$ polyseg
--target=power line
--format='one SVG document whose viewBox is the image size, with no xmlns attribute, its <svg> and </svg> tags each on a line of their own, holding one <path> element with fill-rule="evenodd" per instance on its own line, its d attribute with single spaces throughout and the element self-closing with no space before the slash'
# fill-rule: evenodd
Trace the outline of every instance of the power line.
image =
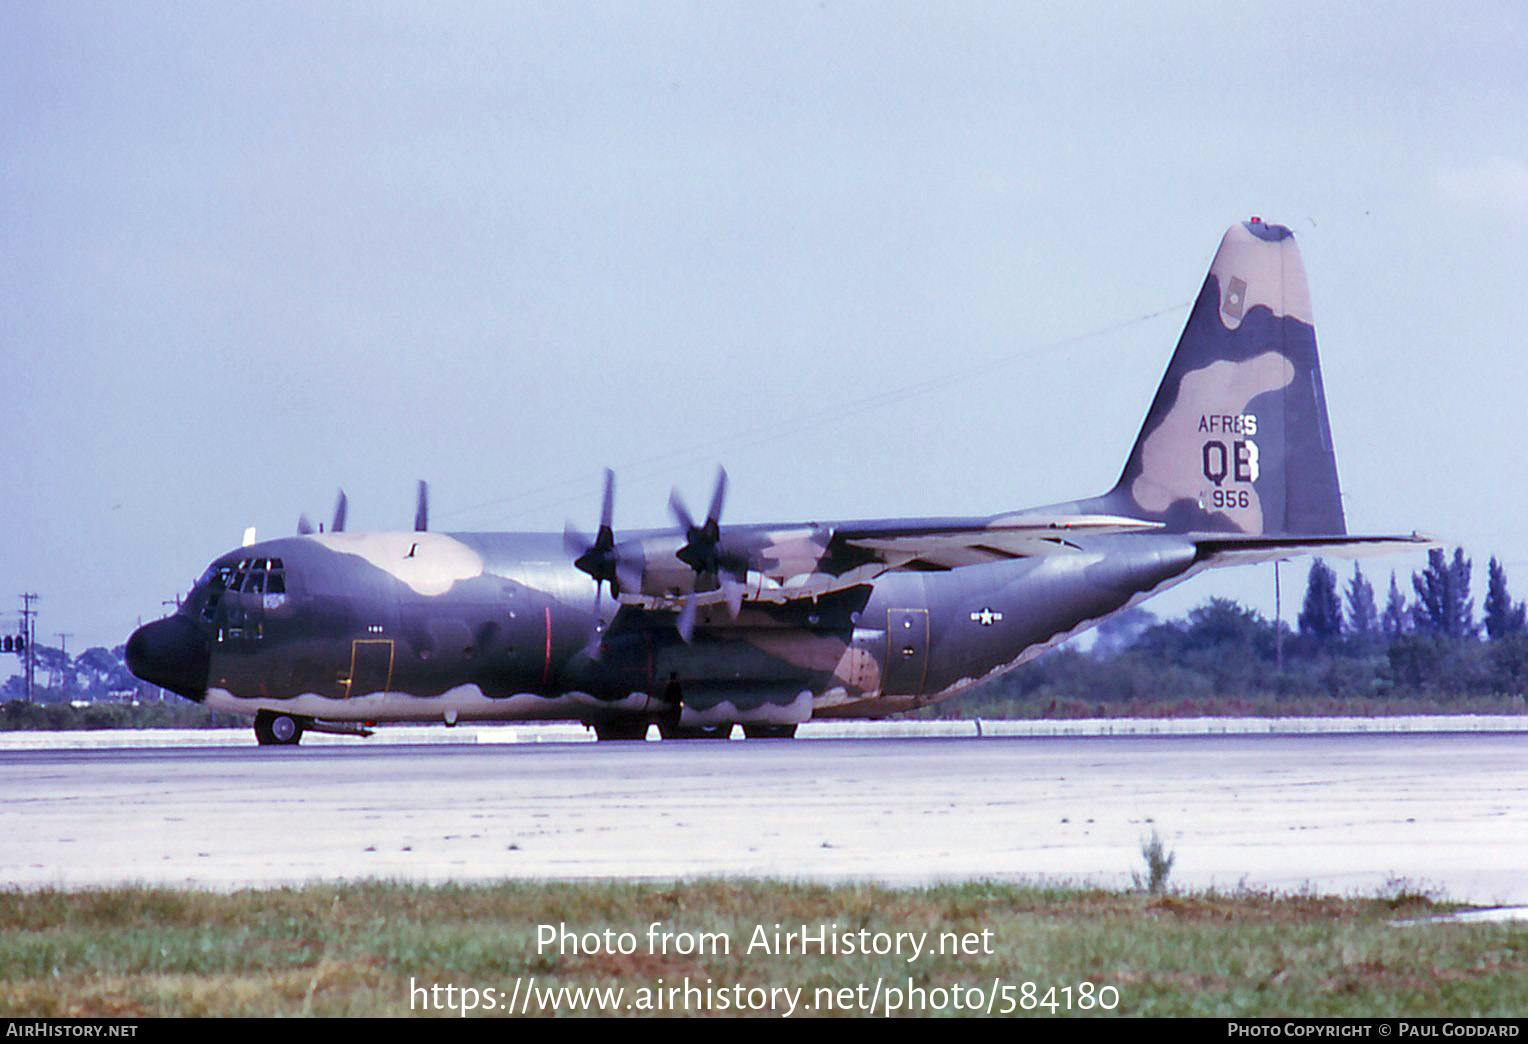
<svg viewBox="0 0 1528 1044">
<path fill-rule="evenodd" d="M 676 466 L 683 467 L 710 459 L 717 450 L 747 448 L 810 425 L 819 426 L 843 421 L 863 413 L 979 377 L 1021 361 L 1034 358 L 1130 328 L 1189 308 L 1193 301 L 1184 301 L 1158 310 L 921 380 L 784 418 L 777 419 L 707 441 L 628 462 L 613 468 L 624 478 L 641 482 Z M 589 479 L 581 475 L 442 513 L 439 518 L 451 518 L 516 502 L 573 487 L 585 488 Z M 513 518 L 554 507 L 583 502 L 583 492 L 574 495 L 521 507 L 499 518 Z"/>
</svg>

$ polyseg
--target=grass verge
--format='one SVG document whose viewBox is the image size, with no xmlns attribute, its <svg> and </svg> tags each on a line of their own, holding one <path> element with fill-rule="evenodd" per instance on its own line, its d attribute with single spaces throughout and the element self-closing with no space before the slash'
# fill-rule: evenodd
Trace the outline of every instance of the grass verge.
<svg viewBox="0 0 1528 1044">
<path fill-rule="evenodd" d="M 486 887 L 364 883 L 222 894 L 143 888 L 71 892 L 0 892 L 0 1016 L 396 1015 L 456 1013 L 430 1009 L 416 987 L 441 986 L 429 1002 L 448 1000 L 444 986 L 478 990 L 476 1002 L 523 1005 L 529 1014 L 596 1014 L 600 1004 L 541 1004 L 558 987 L 622 988 L 616 1013 L 640 1013 L 642 997 L 691 1014 L 731 1014 L 768 996 L 761 1014 L 784 1014 L 793 989 L 797 1014 L 884 1012 L 899 989 L 902 1014 L 953 1013 L 993 998 L 995 1012 L 1172 1016 L 1444 1016 L 1528 1014 L 1528 924 L 1393 925 L 1397 919 L 1428 917 L 1446 908 L 1403 889 L 1390 898 L 1196 894 L 1151 895 L 980 883 L 913 889 L 714 880 L 675 884 L 510 883 Z M 807 931 L 871 941 L 927 932 L 922 955 L 830 954 L 748 949 L 760 930 L 773 942 L 779 933 Z M 560 925 L 598 946 L 538 946 L 538 925 Z M 680 952 L 684 932 L 694 941 L 712 932 L 710 952 Z M 652 923 L 676 936 L 665 948 L 648 936 Z M 661 995 L 688 985 L 712 993 Z M 1118 1005 L 1104 1011 L 1108 986 L 1117 991 Z M 630 933 L 631 953 L 619 953 L 621 932 Z"/>
</svg>

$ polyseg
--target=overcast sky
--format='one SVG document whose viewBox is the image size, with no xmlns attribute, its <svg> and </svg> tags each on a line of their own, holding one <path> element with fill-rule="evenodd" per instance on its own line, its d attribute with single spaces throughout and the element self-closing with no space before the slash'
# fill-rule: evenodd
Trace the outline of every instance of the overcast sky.
<svg viewBox="0 0 1528 1044">
<path fill-rule="evenodd" d="M 352 529 L 407 528 L 417 479 L 431 481 L 436 529 L 561 529 L 566 517 L 594 528 L 603 466 L 618 469 L 617 528 L 666 525 L 670 486 L 703 506 L 718 462 L 731 474 L 725 522 L 988 513 L 1100 493 L 1115 480 L 1223 230 L 1254 213 L 1296 230 L 1309 274 L 1350 531 L 1436 533 L 1474 555 L 1480 600 L 1488 556 L 1505 559 L 1518 597 L 1528 595 L 1525 338 L 1518 323 L 1528 276 L 1528 9 L 1519 4 L 866 4 L 834 3 L 257 4 L 25 3 L 0 5 L 0 627 L 14 629 L 22 591 L 39 593 L 41 642 L 116 646 L 254 525 L 262 538 L 293 533 L 299 513 L 325 518 L 343 485 Z M 1148 606 L 1172 615 L 1218 593 L 1273 611 L 1270 566 L 1211 574 Z M 1406 582 L 1420 555 L 1369 562 L 1380 595 L 1393 567 Z M 1297 612 L 1306 566 L 1285 568 L 1285 619 Z"/>
</svg>

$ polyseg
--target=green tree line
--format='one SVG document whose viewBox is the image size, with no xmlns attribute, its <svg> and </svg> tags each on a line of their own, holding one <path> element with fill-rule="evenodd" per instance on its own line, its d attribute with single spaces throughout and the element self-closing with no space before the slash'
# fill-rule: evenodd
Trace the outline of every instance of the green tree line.
<svg viewBox="0 0 1528 1044">
<path fill-rule="evenodd" d="M 169 693 L 162 697 L 159 689 L 135 678 L 124 663 L 124 645 L 115 648 L 91 647 L 72 658 L 61 649 L 38 643 L 33 647 L 34 677 L 32 700 L 27 702 L 25 678 L 19 674 L 0 684 L 0 731 L 247 725 L 247 719 L 215 712 Z"/>
<path fill-rule="evenodd" d="M 128 670 L 124 657 L 125 645 L 112 648 L 92 647 L 71 658 L 62 648 L 51 647 L 39 642 L 33 645 L 34 679 L 32 698 L 35 703 L 50 703 L 133 699 L 140 695 L 158 694 L 158 690 L 141 682 Z M 26 699 L 26 679 L 19 673 L 0 684 L 0 698 L 6 701 Z"/>
<path fill-rule="evenodd" d="M 1214 598 L 1177 620 L 1162 620 L 1138 608 L 1104 622 L 1091 649 L 1064 647 L 976 689 L 962 699 L 931 709 L 936 716 L 1035 717 L 1226 714 L 1522 713 L 1528 706 L 1528 633 L 1523 602 L 1511 599 L 1505 568 L 1493 557 L 1488 566 L 1488 590 L 1478 620 L 1470 588 L 1472 564 L 1459 547 L 1450 556 L 1440 549 L 1431 550 L 1426 568 L 1410 576 L 1409 597 L 1392 571 L 1383 605 L 1359 563 L 1344 582 L 1321 558 L 1312 561 L 1296 626 L 1279 625 L 1231 600 Z"/>
</svg>

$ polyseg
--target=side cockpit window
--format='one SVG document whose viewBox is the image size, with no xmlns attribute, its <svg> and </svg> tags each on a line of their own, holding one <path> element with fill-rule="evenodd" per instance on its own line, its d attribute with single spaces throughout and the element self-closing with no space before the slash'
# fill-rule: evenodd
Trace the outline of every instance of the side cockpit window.
<svg viewBox="0 0 1528 1044">
<path fill-rule="evenodd" d="M 206 572 L 198 583 L 197 588 L 205 587 L 207 591 L 206 600 L 201 611 L 202 619 L 208 623 L 212 623 L 225 591 L 229 589 L 234 577 L 234 567 L 230 564 L 222 564 L 214 563 Z"/>
<path fill-rule="evenodd" d="M 212 623 L 225 596 L 230 594 L 255 596 L 257 603 L 266 608 L 278 608 L 285 604 L 286 587 L 284 561 L 280 558 L 252 558 L 212 565 L 198 584 L 207 588 L 208 593 L 201 615 L 207 622 Z"/>
<path fill-rule="evenodd" d="M 235 568 L 230 564 L 214 564 L 208 568 L 196 585 L 198 587 L 205 587 L 213 591 L 227 590 Z"/>
</svg>

